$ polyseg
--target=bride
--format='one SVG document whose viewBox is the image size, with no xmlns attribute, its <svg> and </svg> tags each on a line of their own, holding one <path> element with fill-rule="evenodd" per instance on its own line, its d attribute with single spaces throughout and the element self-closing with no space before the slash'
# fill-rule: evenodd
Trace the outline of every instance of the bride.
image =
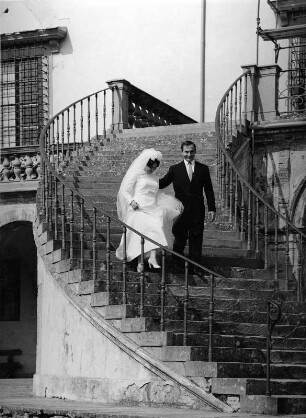
<svg viewBox="0 0 306 418">
<path fill-rule="evenodd" d="M 117 206 L 118 218 L 129 226 L 162 245 L 171 248 L 173 243 L 172 232 L 172 226 L 175 219 L 179 216 L 183 209 L 181 202 L 175 198 L 159 191 L 159 183 L 158 178 L 154 173 L 160 164 L 162 157 L 162 153 L 153 149 L 145 149 L 133 162 L 126 173 L 122 181 L 117 198 Z M 141 271 L 141 237 L 127 228 L 126 237 L 126 253 L 127 261 L 130 261 L 138 257 L 137 271 Z M 156 258 L 156 252 L 157 246 L 145 239 L 144 246 L 144 252 L 148 260 L 149 267 L 160 268 Z M 116 253 L 117 259 L 124 260 L 124 236 L 122 235 L 121 241 Z"/>
</svg>

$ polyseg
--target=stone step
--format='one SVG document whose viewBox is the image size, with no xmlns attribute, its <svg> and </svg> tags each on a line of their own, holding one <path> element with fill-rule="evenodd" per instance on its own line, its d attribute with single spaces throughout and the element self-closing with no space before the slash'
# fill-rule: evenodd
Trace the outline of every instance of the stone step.
<svg viewBox="0 0 306 418">
<path fill-rule="evenodd" d="M 100 307 L 96 307 L 95 309 L 103 318 L 107 320 L 112 319 L 124 318 L 133 316 L 134 312 L 134 308 L 130 305 L 123 304 L 121 305 L 112 305 Z"/>
<path fill-rule="evenodd" d="M 278 414 L 290 414 L 294 415 L 303 414 L 304 417 L 306 413 L 306 396 L 304 395 L 297 396 L 293 395 L 292 396 L 284 395 L 283 396 L 279 395 L 276 397 L 278 406 L 277 405 L 277 410 Z"/>
<path fill-rule="evenodd" d="M 92 155 L 81 155 L 76 159 L 71 159 L 67 162 L 72 165 L 77 163 L 86 165 L 87 164 L 91 164 L 94 162 L 102 162 L 106 164 L 120 164 L 121 162 L 125 164 L 130 164 L 140 152 L 136 153 L 132 151 L 108 150 L 104 148 L 97 149 Z M 168 146 L 166 147 L 160 147 L 160 149 L 162 156 L 161 166 L 166 165 L 172 164 L 176 164 L 182 160 L 182 156 L 181 152 L 174 152 L 172 148 Z M 215 144 L 207 144 L 204 149 L 197 150 L 196 156 L 196 160 L 200 162 L 205 162 L 212 157 L 216 159 L 216 148 Z"/>
<path fill-rule="evenodd" d="M 184 337 L 183 333 L 169 332 L 160 332 L 154 331 L 152 332 L 130 333 L 126 334 L 139 345 L 144 347 L 147 346 L 182 346 Z M 244 348 L 252 348 L 266 350 L 266 337 L 249 337 L 245 336 L 243 337 L 219 335 L 213 335 L 213 347 L 226 347 L 233 348 L 237 347 Z M 273 345 L 274 349 L 289 349 L 301 351 L 306 349 L 306 339 L 292 339 L 287 342 L 281 337 L 277 337 L 273 339 Z M 188 333 L 187 340 L 187 344 L 193 346 L 203 346 L 207 347 L 209 344 L 209 334 L 192 334 Z M 288 378 L 288 376 L 283 375 L 278 377 Z M 306 373 L 306 365 L 302 371 Z"/>
<path fill-rule="evenodd" d="M 240 321 L 243 323 L 248 324 L 250 329 L 258 327 L 258 325 L 265 325 L 266 321 L 266 313 L 261 313 L 241 311 L 233 311 L 231 310 L 227 312 L 221 311 L 215 311 L 213 316 L 214 320 L 214 334 L 222 334 L 223 324 L 229 322 L 234 324 Z M 185 315 L 183 305 L 183 299 L 175 303 L 164 306 L 164 318 L 167 322 L 166 326 L 168 331 L 168 325 L 174 321 L 182 321 Z M 156 318 L 160 318 L 161 312 L 161 308 L 159 298 L 149 297 L 145 298 L 143 309 L 145 316 Z M 198 321 L 202 320 L 207 322 L 209 315 L 209 310 L 196 308 L 190 306 L 187 310 L 186 317 L 188 322 Z M 92 306 L 98 307 L 105 306 L 111 306 L 123 304 L 123 297 L 115 305 L 113 299 L 108 300 L 100 298 L 98 302 L 96 298 L 91 298 Z M 134 307 L 133 316 L 138 316 L 140 313 L 140 294 L 134 294 L 128 300 L 128 305 Z M 287 316 L 285 320 L 280 319 L 279 324 L 286 324 L 294 326 L 299 317 L 299 314 L 292 314 Z M 91 294 L 91 290 L 86 282 L 82 282 L 82 290 L 77 294 Z M 237 337 L 237 345 L 243 346 L 243 341 Z M 100 289 L 98 283 L 94 284 L 98 292 Z M 303 350 L 305 344 L 301 340 L 300 344 Z M 245 337 L 244 341 L 251 341 L 250 337 Z M 262 345 L 262 342 L 255 341 L 254 344 Z M 171 328 L 171 330 L 176 331 L 180 330 L 180 328 Z M 196 340 L 196 336 L 191 335 L 192 340 Z M 257 336 L 259 331 L 254 331 Z M 266 336 L 266 331 L 264 331 L 263 336 Z M 181 337 L 179 335 L 177 339 L 179 341 Z M 306 325 L 305 322 L 300 325 Z M 205 339 L 205 337 L 200 338 Z"/>
<path fill-rule="evenodd" d="M 246 250 L 247 248 L 247 244 L 245 241 L 239 240 L 228 239 L 216 238 L 208 238 L 207 236 L 203 238 L 203 248 L 207 247 L 208 248 L 225 248 L 238 249 L 242 249 Z M 112 232 L 112 243 L 119 246 L 122 234 L 113 234 Z M 188 253 L 188 247 L 187 245 L 186 250 Z M 213 235 L 211 231 L 209 235 Z"/>
<path fill-rule="evenodd" d="M 146 347 L 146 351 L 156 358 L 162 361 L 195 361 L 197 360 L 204 361 L 208 359 L 208 347 L 172 346 L 166 347 Z M 219 361 L 224 362 L 246 362 L 251 363 L 266 362 L 266 355 L 264 350 L 240 348 L 231 349 L 227 347 L 221 348 L 216 347 L 213 351 L 213 360 L 219 362 Z M 306 351 L 277 350 L 271 350 L 271 361 L 274 363 L 286 363 L 291 362 L 295 363 L 306 364 Z"/>
<path fill-rule="evenodd" d="M 232 310 L 236 310 L 243 308 L 252 312 L 259 312 L 256 309 L 262 308 L 262 312 L 266 312 L 266 308 L 265 303 L 268 298 L 280 298 L 288 301 L 287 307 L 295 295 L 295 292 L 291 291 L 281 292 L 276 293 L 274 289 L 270 289 L 263 286 L 262 288 L 254 289 L 218 287 L 214 289 L 215 309 L 219 306 L 223 308 L 232 306 Z M 200 309 L 206 305 L 211 293 L 210 284 L 204 286 L 189 286 L 188 291 L 190 304 Z M 151 275 L 145 274 L 143 288 L 145 297 L 159 297 L 160 293 L 160 283 L 152 283 Z M 108 297 L 116 303 L 122 299 L 122 289 L 123 283 L 113 279 L 117 279 L 115 272 L 111 274 L 110 283 L 110 288 L 111 292 Z M 126 297 L 132 299 L 139 296 L 140 292 L 140 285 L 139 280 L 132 278 L 132 282 L 129 278 L 126 283 Z M 185 287 L 180 285 L 171 284 L 167 284 L 166 288 L 169 298 L 185 298 Z M 101 280 L 95 280 L 101 283 L 101 288 L 106 285 L 105 277 Z M 294 313 L 288 311 L 284 317 L 286 318 Z M 237 303 L 237 300 L 249 301 L 249 304 L 241 302 Z M 264 303 L 257 302 L 257 298 L 260 298 Z M 301 315 L 301 309 L 299 309 L 297 314 Z M 89 280 L 81 282 L 88 284 Z M 301 320 L 305 320 L 302 316 Z M 138 274 L 140 278 L 140 273 L 136 273 Z"/>
<path fill-rule="evenodd" d="M 247 395 L 266 395 L 266 379 L 227 378 L 212 378 L 211 383 L 211 392 L 216 395 L 218 394 Z M 305 395 L 306 380 L 271 379 L 270 382 L 271 393 L 275 396 L 280 395 Z"/>
<path fill-rule="evenodd" d="M 302 395 L 306 395 L 306 380 L 304 377 L 304 380 L 300 379 L 296 380 L 282 379 L 277 380 L 271 379 L 270 383 L 271 387 L 271 392 L 274 396 L 277 395 L 295 395 L 293 396 Z M 258 395 L 264 395 L 266 390 L 265 385 L 265 380 L 259 379 L 247 379 L 246 392 L 247 394 Z"/>
<path fill-rule="evenodd" d="M 142 318 L 130 318 L 118 319 L 114 321 L 111 321 L 112 325 L 123 332 L 135 332 L 160 331 L 160 322 L 158 318 L 144 317 Z M 239 336 L 243 335 L 256 336 L 260 335 L 265 336 L 266 334 L 266 324 L 257 324 L 253 327 L 252 324 L 235 324 L 227 322 L 229 323 L 225 323 L 219 324 L 218 334 L 223 335 L 228 335 Z M 297 327 L 297 328 L 291 325 L 277 325 L 273 331 L 273 336 L 278 336 L 284 338 L 285 336 L 290 334 L 290 338 L 306 338 L 306 326 Z M 209 330 L 208 321 L 202 321 L 188 321 L 188 333 L 203 333 L 208 334 Z M 168 321 L 165 324 L 165 331 L 174 331 L 183 330 L 183 321 Z M 261 359 L 259 363 L 263 363 Z"/>
<path fill-rule="evenodd" d="M 266 378 L 266 363 L 216 362 L 203 362 L 199 361 L 191 362 L 177 362 L 165 362 L 166 365 L 182 375 L 189 377 L 222 378 Z M 270 369 L 270 377 L 273 379 L 285 378 L 290 379 L 305 379 L 306 365 L 284 364 L 271 364 Z"/>
<path fill-rule="evenodd" d="M 203 240 L 220 240 L 226 242 L 226 243 L 234 241 L 244 242 L 240 237 L 240 233 L 237 231 L 224 231 L 209 229 L 204 229 Z M 54 224 L 51 228 L 46 222 L 40 229 L 38 233 L 39 237 L 44 231 L 45 235 L 44 241 L 52 240 L 54 236 Z M 123 229 L 122 225 L 111 224 L 111 233 L 113 238 L 121 237 Z M 92 236 L 92 228 L 88 225 L 84 225 L 84 240 L 89 241 Z M 79 223 L 74 223 L 74 227 L 73 236 L 75 239 L 79 240 L 81 233 L 80 229 L 81 227 Z M 97 234 L 102 234 L 102 236 L 105 236 L 107 229 L 107 225 L 100 225 Z M 65 227 L 66 233 L 70 233 L 70 226 L 69 222 L 65 222 Z M 61 238 L 61 223 L 59 222 L 58 238 Z"/>
</svg>

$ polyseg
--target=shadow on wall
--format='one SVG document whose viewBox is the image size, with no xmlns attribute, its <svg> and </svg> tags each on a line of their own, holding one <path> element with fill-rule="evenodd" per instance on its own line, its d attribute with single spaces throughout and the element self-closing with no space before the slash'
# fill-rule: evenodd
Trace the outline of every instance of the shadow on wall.
<svg viewBox="0 0 306 418">
<path fill-rule="evenodd" d="M 18 221 L 7 224 L 0 229 L 0 239 L 1 245 L 0 256 L 0 355 L 2 350 L 0 361 L 0 378 L 25 377 L 30 377 L 35 373 L 36 361 L 37 296 L 37 262 L 36 247 L 34 241 L 32 230 L 32 223 L 25 221 Z M 7 358 L 7 350 L 13 350 L 14 354 L 12 358 Z"/>
</svg>

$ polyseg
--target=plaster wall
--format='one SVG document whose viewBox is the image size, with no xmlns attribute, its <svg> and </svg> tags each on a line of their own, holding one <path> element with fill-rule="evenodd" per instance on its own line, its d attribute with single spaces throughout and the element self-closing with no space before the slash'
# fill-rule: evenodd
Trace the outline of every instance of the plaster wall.
<svg viewBox="0 0 306 418">
<path fill-rule="evenodd" d="M 118 348 L 75 309 L 56 285 L 51 275 L 46 269 L 43 260 L 38 255 L 38 330 L 37 363 L 36 373 L 34 381 L 34 393 L 39 396 L 56 397 L 66 397 L 70 399 L 96 400 L 102 402 L 113 402 L 122 399 L 126 388 L 135 384 L 142 385 L 153 380 L 157 380 L 157 377 Z"/>
</svg>

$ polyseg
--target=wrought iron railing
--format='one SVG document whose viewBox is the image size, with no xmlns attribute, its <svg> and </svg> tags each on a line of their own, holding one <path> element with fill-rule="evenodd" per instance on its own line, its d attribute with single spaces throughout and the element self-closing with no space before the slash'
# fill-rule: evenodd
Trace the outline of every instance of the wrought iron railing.
<svg viewBox="0 0 306 418">
<path fill-rule="evenodd" d="M 247 242 L 247 248 L 254 251 L 257 257 L 262 259 L 264 268 L 272 268 L 274 272 L 274 279 L 278 281 L 283 280 L 287 291 L 292 278 L 296 282 L 297 300 L 301 302 L 304 298 L 304 282 L 302 272 L 302 262 L 304 262 L 303 248 L 306 241 L 306 235 L 289 220 L 264 199 L 252 186 L 244 176 L 240 173 L 231 156 L 230 149 L 235 137 L 247 130 L 249 122 L 247 116 L 252 114 L 252 109 L 248 107 L 248 95 L 254 97 L 255 93 L 248 91 L 248 77 L 251 71 L 246 71 L 234 81 L 224 95 L 218 107 L 215 122 L 218 143 L 217 147 L 218 181 L 222 205 L 236 229 L 240 232 L 241 238 L 245 238 Z M 280 266 L 284 271 L 280 278 Z"/>
<path fill-rule="evenodd" d="M 38 196 L 39 222 L 45 222 L 53 233 L 53 238 L 60 242 L 60 249 L 66 253 L 66 257 L 78 260 L 78 268 L 91 270 L 91 278 L 99 281 L 99 272 L 103 270 L 106 291 L 112 291 L 112 273 L 114 269 L 112 229 L 121 226 L 126 247 L 126 233 L 128 229 L 138 235 L 141 243 L 141 271 L 139 275 L 139 316 L 146 316 L 146 277 L 144 267 L 144 244 L 146 239 L 160 248 L 162 259 L 162 266 L 160 274 L 160 294 L 159 327 L 162 332 L 167 328 L 167 298 L 173 296 L 166 279 L 169 260 L 169 255 L 174 255 L 185 262 L 184 282 L 180 287 L 181 318 L 183 322 L 183 329 L 178 330 L 182 335 L 182 342 L 184 346 L 188 345 L 190 328 L 194 313 L 190 285 L 189 272 L 191 265 L 197 267 L 209 280 L 209 286 L 204 293 L 209 299 L 206 315 L 202 320 L 206 325 L 205 329 L 208 336 L 207 361 L 213 361 L 213 344 L 215 329 L 215 316 L 216 292 L 219 282 L 226 279 L 221 275 L 159 244 L 110 215 L 64 178 L 63 168 L 72 155 L 76 158 L 92 151 L 97 141 L 108 136 L 107 126 L 113 126 L 115 110 L 114 88 L 109 88 L 82 98 L 58 113 L 47 123 L 40 136 L 40 149 L 42 161 L 42 180 Z M 261 228 L 259 212 L 259 204 L 263 206 L 266 220 L 269 211 L 275 215 L 274 222 L 281 216 L 274 208 L 267 204 L 239 173 L 227 152 L 231 137 L 237 128 L 242 129 L 246 124 L 247 104 L 247 93 L 242 86 L 245 75 L 236 80 L 224 96 L 218 108 L 216 123 L 218 138 L 218 161 L 219 165 L 218 176 L 223 206 L 243 238 L 246 236 L 249 250 L 254 247 L 258 258 L 262 252 L 259 244 Z M 122 262 L 122 304 L 126 304 L 128 299 L 127 285 L 128 281 L 128 265 L 124 248 L 125 257 Z M 264 246 L 264 254 L 268 253 L 268 242 L 270 235 L 267 221 L 263 226 Z M 298 235 L 302 243 L 305 236 L 287 220 L 286 233 L 294 233 Z M 277 257 L 278 239 L 278 224 L 275 223 L 275 253 Z M 98 240 L 102 235 L 105 242 L 104 251 L 98 251 Z M 90 248 L 85 248 L 86 235 L 89 231 L 90 237 Z M 275 259 L 275 277 L 277 277 L 277 258 Z M 265 257 L 265 266 L 268 267 L 268 257 Z M 300 291 L 302 282 L 298 284 Z"/>
<path fill-rule="evenodd" d="M 62 176 L 63 167 L 72 155 L 68 152 L 64 152 L 66 146 L 70 144 L 71 152 L 76 158 L 82 154 L 91 150 L 97 140 L 108 137 L 106 128 L 109 122 L 112 127 L 115 111 L 114 88 L 109 88 L 82 98 L 58 113 L 45 125 L 40 137 L 40 148 L 42 163 L 42 178 L 40 190 L 37 198 L 40 210 L 39 217 L 40 221 L 48 224 L 53 233 L 54 239 L 61 241 L 61 249 L 67 252 L 68 259 L 78 258 L 80 269 L 91 268 L 93 281 L 98 279 L 98 271 L 104 270 L 105 276 L 105 288 L 108 293 L 112 287 L 112 271 L 114 264 L 112 249 L 114 248 L 111 240 L 113 227 L 121 226 L 125 243 L 127 228 L 138 235 L 141 245 L 140 299 L 139 308 L 139 316 L 145 316 L 145 284 L 146 279 L 144 265 L 145 256 L 144 251 L 145 240 L 150 241 L 160 248 L 162 262 L 160 288 L 160 330 L 164 332 L 166 323 L 166 300 L 167 294 L 172 296 L 168 289 L 166 277 L 169 255 L 173 255 L 185 262 L 182 307 L 181 317 L 183 321 L 183 344 L 188 345 L 188 324 L 193 315 L 189 312 L 192 308 L 189 291 L 190 272 L 191 265 L 201 271 L 211 282 L 211 289 L 208 318 L 203 318 L 207 323 L 209 337 L 208 360 L 212 361 L 213 356 L 214 312 L 214 280 L 223 276 L 161 245 L 117 219 L 111 216 L 75 187 Z M 123 284 L 122 304 L 127 303 L 127 282 L 128 266 L 125 249 L 121 268 Z M 97 246 L 97 239 L 103 235 L 105 242 L 105 247 L 102 255 Z M 91 247 L 85 249 L 85 235 L 86 231 L 91 233 Z M 76 232 L 79 237 L 76 241 Z M 85 255 L 90 253 L 90 258 Z"/>
</svg>

